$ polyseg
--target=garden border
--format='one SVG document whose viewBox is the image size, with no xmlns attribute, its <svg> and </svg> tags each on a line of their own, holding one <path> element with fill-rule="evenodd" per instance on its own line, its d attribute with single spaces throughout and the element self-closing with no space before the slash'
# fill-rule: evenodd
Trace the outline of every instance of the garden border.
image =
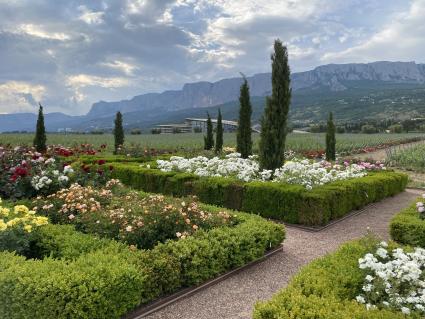
<svg viewBox="0 0 425 319">
<path fill-rule="evenodd" d="M 308 226 L 296 224 L 287 223 L 271 219 L 270 220 L 277 223 L 283 224 L 285 227 L 294 228 L 306 231 L 315 233 L 323 231 L 330 227 L 335 225 L 347 219 L 360 215 L 365 212 L 365 211 L 378 205 L 378 203 L 374 202 L 376 203 L 371 203 L 358 210 L 354 210 L 350 213 L 338 219 L 333 220 L 327 224 L 322 226 Z"/>
<path fill-rule="evenodd" d="M 354 210 L 361 209 L 369 204 L 397 194 L 403 191 L 407 185 L 407 175 L 392 171 L 372 172 L 364 177 L 339 181 L 316 187 L 310 191 L 306 190 L 303 186 L 280 183 L 266 182 L 243 182 L 232 178 L 218 177 L 200 177 L 193 174 L 176 172 L 165 172 L 155 169 L 119 164 L 114 166 L 113 177 L 119 179 L 128 186 L 148 192 L 158 193 L 180 197 L 191 195 L 196 195 L 201 202 L 225 208 L 251 213 L 290 224 L 304 225 L 314 228 L 326 225 L 333 221 L 350 214 Z"/>
<path fill-rule="evenodd" d="M 280 252 L 283 252 L 283 242 L 279 246 L 266 252 L 263 256 L 249 263 L 229 271 L 215 278 L 209 280 L 197 286 L 185 288 L 170 295 L 165 297 L 160 298 L 150 303 L 140 306 L 134 310 L 122 317 L 122 319 L 137 319 L 144 318 L 149 315 L 158 311 L 180 300 L 188 297 L 211 286 L 215 285 L 225 280 L 230 277 L 266 260 L 271 257 Z"/>
</svg>

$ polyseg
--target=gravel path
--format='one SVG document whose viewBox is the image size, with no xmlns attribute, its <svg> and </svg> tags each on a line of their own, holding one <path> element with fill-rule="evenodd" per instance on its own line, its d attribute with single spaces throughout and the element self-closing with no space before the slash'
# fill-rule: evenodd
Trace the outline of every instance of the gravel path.
<svg viewBox="0 0 425 319">
<path fill-rule="evenodd" d="M 409 190 L 394 197 L 386 199 L 379 203 L 367 207 L 363 213 L 349 218 L 319 232 L 310 232 L 294 228 L 287 227 L 287 237 L 283 245 L 283 251 L 262 262 L 219 283 L 171 305 L 147 317 L 151 319 L 222 319 L 251 318 L 253 305 L 256 301 L 268 299 L 276 292 L 286 285 L 292 276 L 297 273 L 300 268 L 312 260 L 335 250 L 343 242 L 366 235 L 368 227 L 377 235 L 384 239 L 388 239 L 388 223 L 393 215 L 410 204 L 420 193 L 419 191 Z"/>
</svg>

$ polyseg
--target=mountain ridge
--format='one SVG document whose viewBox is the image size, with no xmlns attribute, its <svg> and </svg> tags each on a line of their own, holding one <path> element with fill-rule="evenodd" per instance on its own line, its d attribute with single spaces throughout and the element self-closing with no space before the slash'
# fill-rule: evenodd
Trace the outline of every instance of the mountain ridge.
<svg viewBox="0 0 425 319">
<path fill-rule="evenodd" d="M 389 98 L 397 100 L 386 87 L 396 84 L 407 87 L 401 89 L 400 93 L 414 96 L 416 104 L 409 106 L 409 113 L 424 108 L 425 95 L 421 90 L 425 83 L 425 64 L 418 64 L 414 62 L 400 62 L 379 61 L 370 63 L 326 64 L 309 71 L 293 73 L 291 77 L 294 96 L 292 113 L 296 119 L 309 119 L 320 120 L 322 112 L 332 110 L 338 115 L 338 110 L 345 110 L 349 108 L 360 108 L 358 113 L 349 113 L 356 117 L 360 114 L 368 114 L 369 108 L 379 115 L 379 107 L 385 112 L 392 116 L 404 111 L 382 103 L 381 107 L 378 102 Z M 46 128 L 51 131 L 63 128 L 69 128 L 81 130 L 90 130 L 98 128 L 110 128 L 116 111 L 120 110 L 123 114 L 130 113 L 138 118 L 130 118 L 131 125 L 152 125 L 159 124 L 170 118 L 167 114 L 171 114 L 176 116 L 190 113 L 203 114 L 202 109 L 218 106 L 237 108 L 237 103 L 242 77 L 234 77 L 212 82 L 204 81 L 184 84 L 181 90 L 170 90 L 159 93 L 149 93 L 135 96 L 131 99 L 112 102 L 100 101 L 93 104 L 89 112 L 84 116 L 72 116 L 61 113 L 52 113 L 46 114 Z M 0 131 L 7 131 L 16 130 L 19 122 L 19 130 L 33 130 L 35 126 L 35 114 L 30 113 L 0 114 Z M 271 73 L 259 73 L 246 78 L 250 85 L 250 93 L 252 97 L 264 97 L 270 94 L 271 88 Z M 386 93 L 378 101 L 374 96 L 374 89 Z M 346 98 L 351 101 L 348 106 L 339 100 Z M 364 99 L 370 100 L 370 104 L 364 103 Z M 408 87 L 413 88 L 417 91 L 411 91 Z M 356 99 L 350 99 L 355 94 Z M 230 114 L 235 114 L 234 109 Z M 405 101 L 400 105 L 406 105 Z M 260 101 L 265 99 L 256 99 Z"/>
</svg>

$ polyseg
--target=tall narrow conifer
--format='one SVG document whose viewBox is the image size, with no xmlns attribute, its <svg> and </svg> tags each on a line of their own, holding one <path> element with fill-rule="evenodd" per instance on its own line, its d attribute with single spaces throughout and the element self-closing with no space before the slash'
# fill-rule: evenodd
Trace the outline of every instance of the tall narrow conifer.
<svg viewBox="0 0 425 319">
<path fill-rule="evenodd" d="M 244 80 L 242 86 L 241 84 L 239 101 L 240 105 L 239 112 L 239 117 L 237 133 L 237 150 L 241 155 L 242 158 L 246 158 L 252 154 L 252 141 L 251 132 L 252 134 L 251 124 L 252 106 L 250 101 L 249 86 L 247 80 L 244 75 Z"/>
<path fill-rule="evenodd" d="M 271 56 L 272 64 L 272 95 L 266 99 L 266 104 L 264 113 L 261 122 L 261 137 L 259 147 L 260 164 L 263 169 L 268 169 L 273 170 L 281 166 L 284 161 L 284 155 L 287 130 L 287 121 L 291 99 L 290 76 L 290 70 L 288 62 L 288 54 L 286 46 L 285 47 L 279 39 L 274 42 L 274 52 Z"/>
</svg>

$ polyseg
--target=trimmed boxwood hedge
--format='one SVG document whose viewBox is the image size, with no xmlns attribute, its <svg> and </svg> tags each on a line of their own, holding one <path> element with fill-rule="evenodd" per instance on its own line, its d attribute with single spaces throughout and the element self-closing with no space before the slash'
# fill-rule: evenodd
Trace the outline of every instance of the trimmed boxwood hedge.
<svg viewBox="0 0 425 319">
<path fill-rule="evenodd" d="M 254 310 L 253 319 L 349 319 L 382 319 L 415 318 L 414 316 L 406 316 L 400 312 L 385 310 L 366 310 L 366 306 L 358 303 L 353 299 L 361 292 L 365 274 L 358 268 L 358 259 L 362 257 L 367 253 L 375 250 L 377 242 L 369 237 L 359 240 L 345 244 L 336 252 L 314 261 L 305 267 L 293 278 L 288 286 L 273 296 L 271 300 L 257 303 Z"/>
<path fill-rule="evenodd" d="M 354 209 L 359 209 L 370 203 L 376 202 L 403 191 L 407 184 L 408 177 L 404 174 L 391 171 L 372 172 L 365 177 L 334 182 L 308 190 L 301 186 L 270 182 L 253 182 L 245 183 L 231 178 L 211 177 L 200 177 L 190 173 L 165 172 L 155 169 L 118 163 L 114 165 L 113 177 L 120 179 L 123 183 L 134 188 L 150 192 L 169 194 L 176 196 L 195 195 L 203 202 L 233 209 L 259 214 L 264 217 L 270 218 L 290 223 L 314 226 L 327 224 L 332 220 L 342 217 Z"/>
<path fill-rule="evenodd" d="M 1 317 L 12 319 L 77 318 L 119 318 L 140 304 L 146 303 L 164 295 L 174 292 L 179 289 L 201 283 L 227 271 L 259 258 L 269 249 L 277 247 L 283 241 L 285 233 L 283 227 L 253 215 L 237 212 L 237 218 L 241 220 L 236 226 L 215 228 L 209 231 L 198 231 L 193 236 L 177 241 L 168 241 L 150 250 L 130 250 L 128 246 L 113 240 L 102 239 L 75 231 L 71 225 L 48 225 L 40 228 L 34 233 L 30 253 L 40 259 L 30 259 L 7 252 L 0 252 L 0 311 Z M 212 207 L 204 207 L 210 211 L 219 209 Z"/>
<path fill-rule="evenodd" d="M 400 243 L 415 246 L 425 247 L 425 220 L 421 220 L 417 211 L 416 207 L 416 200 L 411 206 L 403 210 L 399 213 L 393 217 L 390 223 L 390 232 L 392 239 Z M 423 198 L 419 198 L 417 201 L 423 201 Z"/>
</svg>

